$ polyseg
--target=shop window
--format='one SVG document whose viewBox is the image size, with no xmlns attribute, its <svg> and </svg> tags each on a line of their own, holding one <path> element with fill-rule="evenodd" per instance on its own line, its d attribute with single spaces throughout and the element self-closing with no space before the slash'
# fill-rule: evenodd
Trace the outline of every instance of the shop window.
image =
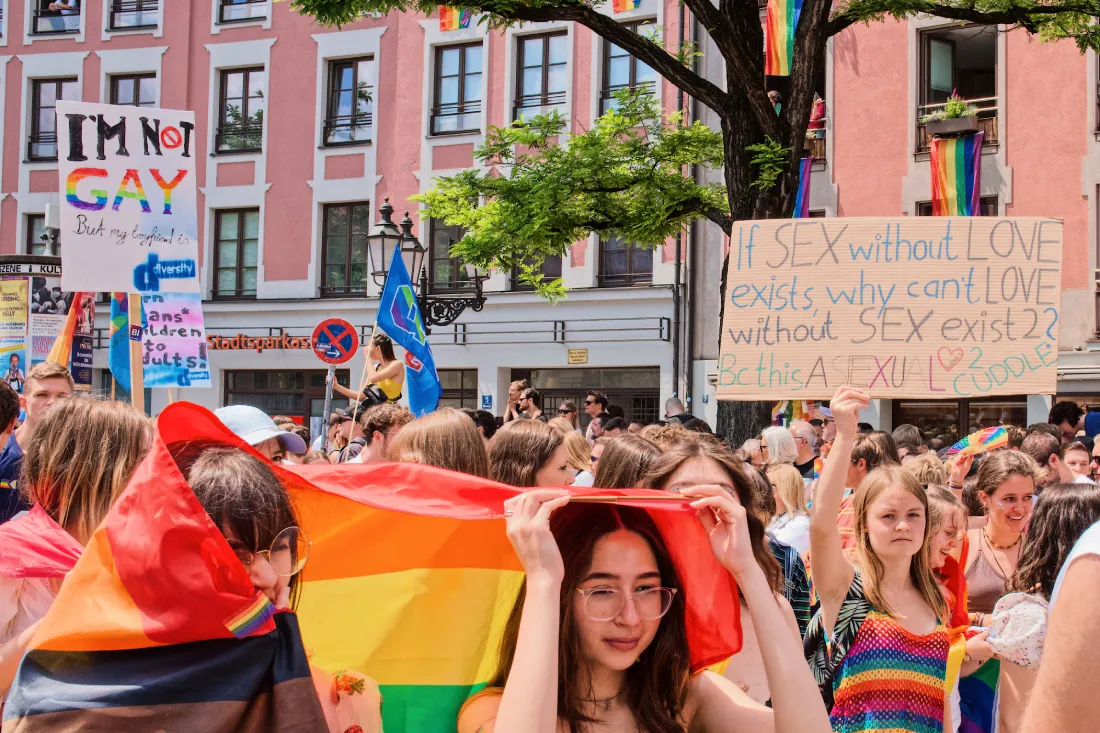
<svg viewBox="0 0 1100 733">
<path fill-rule="evenodd" d="M 892 423 L 895 427 L 902 424 L 911 424 L 921 428 L 927 439 L 938 439 L 948 446 L 975 431 L 985 427 L 1010 424 L 1025 427 L 1027 423 L 1026 396 L 1006 396 L 953 401 L 945 400 L 893 400 Z"/>
<path fill-rule="evenodd" d="M 323 275 L 321 289 L 322 295 L 365 295 L 368 254 L 367 249 L 367 237 L 370 232 L 370 209 L 369 202 L 325 205 L 323 209 L 324 228 L 322 242 Z"/>
<path fill-rule="evenodd" d="M 281 415 L 289 417 L 295 422 L 309 426 L 312 439 L 324 433 L 326 422 L 324 411 L 326 370 L 288 371 L 253 370 L 249 371 L 224 371 L 224 405 L 253 405 L 270 416 Z M 336 369 L 336 378 L 338 383 L 347 388 L 350 384 L 350 371 L 345 369 Z M 335 393 L 332 398 L 332 409 L 344 408 L 350 405 L 347 399 Z"/>
<path fill-rule="evenodd" d="M 471 44 L 437 47 L 435 51 L 435 61 L 434 100 L 431 118 L 431 135 L 439 135 L 478 132 L 481 127 L 483 56 L 483 45 L 480 41 Z"/>
<path fill-rule="evenodd" d="M 441 407 L 446 406 L 460 408 L 479 409 L 479 399 L 476 369 L 447 370 L 441 369 L 438 374 L 442 386 Z"/>
</svg>

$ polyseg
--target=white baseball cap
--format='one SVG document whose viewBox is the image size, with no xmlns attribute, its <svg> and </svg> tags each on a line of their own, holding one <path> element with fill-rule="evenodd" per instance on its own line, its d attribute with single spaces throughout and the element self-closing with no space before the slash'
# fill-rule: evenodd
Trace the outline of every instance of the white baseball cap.
<svg viewBox="0 0 1100 733">
<path fill-rule="evenodd" d="M 308 450 L 305 441 L 298 435 L 278 428 L 272 419 L 267 414 L 255 407 L 247 405 L 236 405 L 218 408 L 214 414 L 229 430 L 252 446 L 256 446 L 271 438 L 278 438 L 288 452 L 298 454 L 304 453 Z"/>
</svg>

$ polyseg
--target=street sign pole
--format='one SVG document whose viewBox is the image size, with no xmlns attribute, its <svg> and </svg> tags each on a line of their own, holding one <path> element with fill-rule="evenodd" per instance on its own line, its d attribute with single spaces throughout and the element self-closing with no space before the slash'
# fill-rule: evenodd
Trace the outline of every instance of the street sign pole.
<svg viewBox="0 0 1100 733">
<path fill-rule="evenodd" d="M 333 386 L 335 379 L 336 369 L 335 365 L 330 364 L 327 369 L 326 388 L 323 413 L 324 417 L 325 443 L 327 446 L 328 438 L 328 430 L 331 413 Z"/>
<path fill-rule="evenodd" d="M 330 318 L 321 322 L 314 330 L 311 340 L 315 355 L 323 362 L 327 364 L 326 388 L 324 404 L 324 427 L 326 444 L 328 440 L 328 425 L 332 410 L 332 397 L 336 374 L 336 366 L 350 361 L 354 356 L 359 339 L 355 328 L 348 322 L 341 319 Z"/>
</svg>

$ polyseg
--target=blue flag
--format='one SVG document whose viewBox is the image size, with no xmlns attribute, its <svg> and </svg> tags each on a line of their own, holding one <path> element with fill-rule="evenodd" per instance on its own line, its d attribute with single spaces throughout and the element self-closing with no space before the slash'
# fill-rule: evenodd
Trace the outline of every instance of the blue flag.
<svg viewBox="0 0 1100 733">
<path fill-rule="evenodd" d="M 127 293 L 112 293 L 110 312 L 111 319 L 108 362 L 110 371 L 118 385 L 126 392 L 130 392 L 131 388 L 130 337 L 129 331 L 128 298 Z"/>
<path fill-rule="evenodd" d="M 442 390 L 411 280 L 400 254 L 400 250 L 396 248 L 388 273 L 379 305 L 377 326 L 393 340 L 406 350 L 406 378 L 411 412 L 418 417 L 435 410 L 442 395 Z"/>
</svg>

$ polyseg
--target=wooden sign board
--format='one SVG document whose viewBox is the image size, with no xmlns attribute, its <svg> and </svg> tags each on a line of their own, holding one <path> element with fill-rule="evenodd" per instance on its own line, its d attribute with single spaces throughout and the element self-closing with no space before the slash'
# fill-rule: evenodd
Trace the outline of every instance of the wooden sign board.
<svg viewBox="0 0 1100 733">
<path fill-rule="evenodd" d="M 1056 388 L 1063 223 L 1058 219 L 1019 217 L 895 217 L 745 221 L 736 223 L 731 236 L 716 393 L 721 400 L 829 399 L 840 385 L 858 386 L 877 398 L 954 399 L 1013 394 L 1053 394 Z"/>
</svg>

